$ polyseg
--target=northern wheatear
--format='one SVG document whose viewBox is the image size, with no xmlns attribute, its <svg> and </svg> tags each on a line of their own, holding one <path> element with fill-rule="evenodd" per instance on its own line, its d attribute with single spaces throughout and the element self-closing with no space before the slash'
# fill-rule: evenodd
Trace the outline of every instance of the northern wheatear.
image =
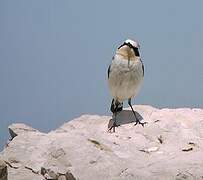
<svg viewBox="0 0 203 180">
<path fill-rule="evenodd" d="M 111 94 L 113 98 L 112 101 L 111 106 L 111 110 L 114 116 L 114 121 L 111 127 L 109 127 L 109 132 L 113 128 L 114 133 L 115 131 L 115 127 L 117 127 L 116 120 L 116 118 L 117 112 L 122 111 L 123 107 L 123 101 L 128 100 L 128 103 L 135 117 L 136 123 L 135 125 L 140 124 L 141 124 L 143 127 L 146 122 L 140 122 L 131 104 L 131 98 L 135 97 L 137 94 L 140 88 L 143 81 L 144 73 L 144 66 L 142 61 L 140 57 L 139 50 L 140 46 L 139 46 L 138 42 L 128 39 L 123 44 L 119 46 L 114 56 L 113 56 L 111 64 L 108 69 L 108 83 Z"/>
</svg>

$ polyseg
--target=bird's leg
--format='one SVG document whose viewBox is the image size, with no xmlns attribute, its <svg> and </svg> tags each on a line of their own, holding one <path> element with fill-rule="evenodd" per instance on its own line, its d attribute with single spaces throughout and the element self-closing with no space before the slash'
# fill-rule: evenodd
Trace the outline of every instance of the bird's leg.
<svg viewBox="0 0 203 180">
<path fill-rule="evenodd" d="M 140 121 L 136 115 L 136 114 L 132 106 L 131 101 L 131 97 L 129 100 L 128 98 L 128 103 L 131 108 L 132 111 L 136 120 L 136 124 L 134 125 L 141 124 L 144 128 L 144 124 L 148 123 L 146 122 L 140 122 Z"/>
<path fill-rule="evenodd" d="M 115 110 L 114 105 L 114 99 L 112 99 L 111 105 L 110 109 L 113 114 Z"/>
<path fill-rule="evenodd" d="M 118 112 L 122 111 L 123 107 L 123 103 L 121 103 L 117 101 L 116 101 L 113 99 L 112 100 L 110 109 L 113 114 L 116 112 Z M 114 104 L 114 100 L 115 102 Z"/>
<path fill-rule="evenodd" d="M 112 126 L 113 128 L 113 132 L 115 132 L 115 127 L 117 127 L 116 120 L 117 114 L 117 110 L 114 114 L 114 121 Z"/>
<path fill-rule="evenodd" d="M 113 112 L 113 119 L 114 119 L 113 123 L 111 127 L 109 127 L 108 131 L 110 132 L 112 128 L 114 133 L 115 131 L 115 127 L 119 127 L 118 126 L 116 123 L 118 109 L 119 103 L 118 101 L 115 101 L 115 109 L 111 112 Z M 112 101 L 112 104 L 114 103 L 114 98 Z M 111 111 L 112 109 L 112 105 L 111 106 Z"/>
</svg>

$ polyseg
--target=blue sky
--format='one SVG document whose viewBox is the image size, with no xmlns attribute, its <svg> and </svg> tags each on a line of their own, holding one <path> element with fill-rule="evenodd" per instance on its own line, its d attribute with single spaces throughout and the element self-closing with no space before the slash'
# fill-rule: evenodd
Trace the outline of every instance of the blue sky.
<svg viewBox="0 0 203 180">
<path fill-rule="evenodd" d="M 144 84 L 139 94 L 133 102 L 135 104 L 147 104 L 158 107 L 203 107 L 203 101 L 203 60 L 202 56 L 203 48 L 203 26 L 202 22 L 203 12 L 203 1 L 177 1 L 173 0 L 169 1 L 145 1 L 130 0 L 124 1 L 76 1 L 62 0 L 58 1 L 50 0 L 21 0 L 15 1 L 1 0 L 0 5 L 0 123 L 0 142 L 1 148 L 7 138 L 7 126 L 14 122 L 23 122 L 43 131 L 48 131 L 56 128 L 65 122 L 86 113 L 93 114 L 110 115 L 109 108 L 111 99 L 107 85 L 107 68 L 117 47 L 127 38 L 138 40 L 141 46 L 141 55 L 145 65 L 145 75 Z"/>
</svg>

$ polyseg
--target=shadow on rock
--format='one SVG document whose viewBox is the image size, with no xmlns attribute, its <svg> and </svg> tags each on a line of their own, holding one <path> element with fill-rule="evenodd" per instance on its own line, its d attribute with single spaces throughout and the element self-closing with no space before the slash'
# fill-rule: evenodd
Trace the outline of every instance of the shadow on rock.
<svg viewBox="0 0 203 180">
<path fill-rule="evenodd" d="M 130 110 L 124 110 L 120 112 L 118 112 L 116 119 L 116 124 L 119 126 L 120 125 L 132 123 L 137 121 L 136 120 L 132 111 Z M 143 118 L 139 113 L 135 111 L 136 115 L 136 116 L 139 120 L 140 121 L 144 120 L 143 119 Z M 108 124 L 108 128 L 109 128 L 113 125 L 114 119 L 110 119 Z"/>
</svg>

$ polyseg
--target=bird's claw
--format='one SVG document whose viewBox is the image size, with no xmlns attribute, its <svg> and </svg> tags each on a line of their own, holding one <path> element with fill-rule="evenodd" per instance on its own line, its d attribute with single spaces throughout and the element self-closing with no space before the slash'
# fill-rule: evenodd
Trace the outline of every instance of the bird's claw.
<svg viewBox="0 0 203 180">
<path fill-rule="evenodd" d="M 115 127 L 116 127 L 120 126 L 115 123 L 117 122 L 115 122 L 108 128 L 108 132 L 111 132 L 112 128 L 114 133 L 115 131 Z"/>
<path fill-rule="evenodd" d="M 143 128 L 146 123 L 147 125 L 147 122 L 140 122 L 138 119 L 134 125 L 135 127 L 137 124 L 141 124 L 142 126 Z"/>
</svg>

